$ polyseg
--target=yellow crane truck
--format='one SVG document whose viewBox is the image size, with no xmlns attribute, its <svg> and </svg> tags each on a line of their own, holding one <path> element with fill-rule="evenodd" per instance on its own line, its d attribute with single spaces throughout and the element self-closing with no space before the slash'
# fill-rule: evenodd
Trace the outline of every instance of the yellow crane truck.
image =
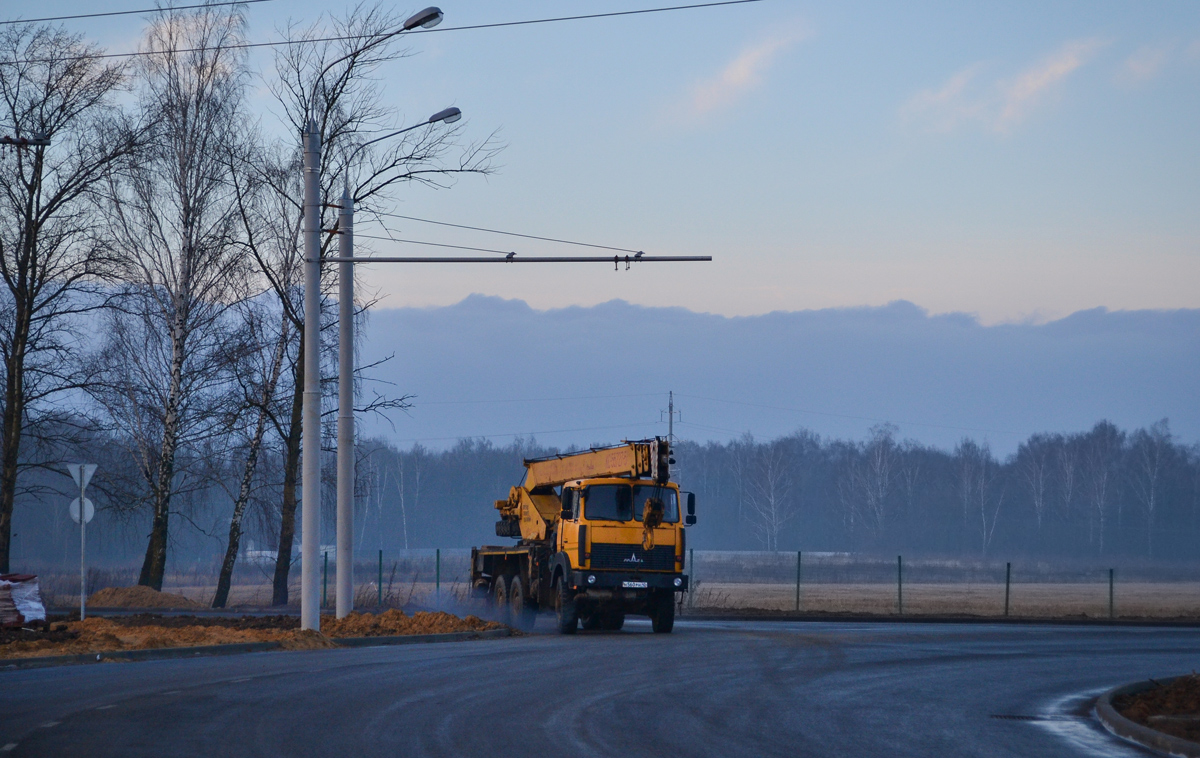
<svg viewBox="0 0 1200 758">
<path fill-rule="evenodd" d="M 476 595 L 490 598 L 502 620 L 520 628 L 531 628 L 538 610 L 554 610 L 559 633 L 573 634 L 581 623 L 584 629 L 619 630 L 627 614 L 648 615 L 655 633 L 671 633 L 674 623 L 676 593 L 688 591 L 688 577 L 684 575 L 685 527 L 695 524 L 695 497 L 670 481 L 671 453 L 667 439 L 656 438 L 525 461 L 526 473 L 522 483 L 512 488 L 507 499 L 494 502 L 501 515 L 496 525 L 497 536 L 518 538 L 516 546 L 485 546 L 472 549 L 471 585 Z"/>
</svg>

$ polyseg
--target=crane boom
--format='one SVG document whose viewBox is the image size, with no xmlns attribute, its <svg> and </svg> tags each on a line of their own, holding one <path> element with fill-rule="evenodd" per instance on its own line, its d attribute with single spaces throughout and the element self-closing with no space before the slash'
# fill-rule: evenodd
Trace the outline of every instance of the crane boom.
<svg viewBox="0 0 1200 758">
<path fill-rule="evenodd" d="M 667 441 L 657 439 L 626 442 L 620 445 L 540 459 L 524 460 L 527 471 L 522 487 L 530 491 L 543 487 L 553 487 L 577 479 L 617 476 L 635 478 L 646 476 L 666 482 L 669 478 L 669 463 Z"/>
</svg>

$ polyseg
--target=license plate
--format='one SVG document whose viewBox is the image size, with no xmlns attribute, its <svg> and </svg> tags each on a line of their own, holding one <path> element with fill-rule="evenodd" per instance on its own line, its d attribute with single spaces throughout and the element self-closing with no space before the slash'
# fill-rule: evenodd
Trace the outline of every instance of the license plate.
<svg viewBox="0 0 1200 758">
<path fill-rule="evenodd" d="M 648 582 L 642 581 L 622 581 L 622 588 L 630 588 L 641 589 L 648 588 Z"/>
</svg>

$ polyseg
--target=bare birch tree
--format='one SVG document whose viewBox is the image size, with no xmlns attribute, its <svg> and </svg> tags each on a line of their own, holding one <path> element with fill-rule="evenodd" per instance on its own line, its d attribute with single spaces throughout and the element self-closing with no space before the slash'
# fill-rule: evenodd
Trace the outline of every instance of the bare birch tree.
<svg viewBox="0 0 1200 758">
<path fill-rule="evenodd" d="M 1039 435 L 1035 434 L 1019 446 L 1016 461 L 1021 479 L 1025 486 L 1030 498 L 1034 513 L 1037 532 L 1040 538 L 1044 525 L 1047 509 L 1047 497 L 1052 475 L 1053 453 L 1060 441 L 1048 435 Z"/>
<path fill-rule="evenodd" d="M 1162 419 L 1147 429 L 1140 430 L 1133 435 L 1131 450 L 1130 478 L 1135 492 L 1146 514 L 1146 544 L 1148 557 L 1153 557 L 1155 518 L 1160 503 L 1163 473 L 1173 449 L 1170 429 L 1167 419 Z"/>
<path fill-rule="evenodd" d="M 959 495 L 965 519 L 976 523 L 981 547 L 981 555 L 986 556 L 994 536 L 998 519 L 1005 497 L 1003 487 L 998 493 L 994 485 L 1000 474 L 999 464 L 992 456 L 989 445 L 985 442 L 982 446 L 970 439 L 964 439 L 955 450 L 959 479 L 958 483 Z"/>
<path fill-rule="evenodd" d="M 1089 544 L 1098 544 L 1098 553 L 1104 554 L 1110 508 L 1113 501 L 1117 470 L 1125 436 L 1109 421 L 1101 421 L 1084 437 L 1083 462 L 1083 482 L 1090 507 L 1089 514 Z"/>
<path fill-rule="evenodd" d="M 246 262 L 235 242 L 236 210 L 225 153 L 238 144 L 247 129 L 242 110 L 245 74 L 242 53 L 230 47 L 242 41 L 242 15 L 209 7 L 194 12 L 166 11 L 149 26 L 138 62 L 139 104 L 152 128 L 149 144 L 111 180 L 105 208 L 114 242 L 123 252 L 118 273 L 126 284 L 118 309 L 114 310 L 104 356 L 106 377 L 97 394 L 111 421 L 127 435 L 144 479 L 152 526 L 138 583 L 161 590 L 167 557 L 169 521 L 178 478 L 193 473 L 179 470 L 181 447 L 201 444 L 219 434 L 219 402 L 228 388 L 230 311 L 246 294 Z"/>
<path fill-rule="evenodd" d="M 45 137 L 51 145 L 12 150 L 8 160 L 0 161 L 0 330 L 0 353 L 4 362 L 2 407 L 0 411 L 0 573 L 9 572 L 12 517 L 20 472 L 26 465 L 44 463 L 22 449 L 53 441 L 39 438 L 51 428 L 68 429 L 69 425 L 46 423 L 60 416 L 51 403 L 58 395 L 83 386 L 78 349 L 81 320 L 102 302 L 93 286 L 107 268 L 107 253 L 94 237 L 96 219 L 91 211 L 90 195 L 115 162 L 135 146 L 138 132 L 121 119 L 112 101 L 125 82 L 124 66 L 101 59 L 102 50 L 59 28 L 14 23 L 0 31 L 0 130 L 24 138 Z"/>
</svg>

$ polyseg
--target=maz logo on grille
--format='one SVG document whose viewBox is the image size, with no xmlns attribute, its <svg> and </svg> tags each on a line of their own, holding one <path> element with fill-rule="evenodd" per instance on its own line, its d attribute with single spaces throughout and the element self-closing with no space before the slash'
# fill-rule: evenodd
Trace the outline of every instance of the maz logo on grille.
<svg viewBox="0 0 1200 758">
<path fill-rule="evenodd" d="M 644 563 L 645 561 L 637 557 L 636 554 L 631 554 L 632 557 L 624 559 L 623 563 Z"/>
</svg>

